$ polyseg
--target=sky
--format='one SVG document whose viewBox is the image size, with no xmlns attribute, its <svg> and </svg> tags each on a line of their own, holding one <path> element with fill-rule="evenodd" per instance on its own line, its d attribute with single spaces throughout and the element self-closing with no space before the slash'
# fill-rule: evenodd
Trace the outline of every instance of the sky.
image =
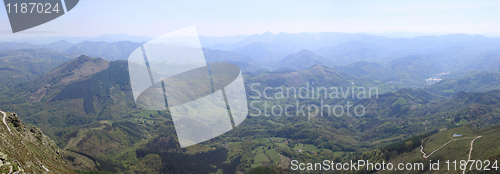
<svg viewBox="0 0 500 174">
<path fill-rule="evenodd" d="M 164 0 L 160 1 L 142 0 L 133 1 L 127 0 L 80 0 L 79 4 L 72 10 L 64 15 L 45 24 L 17 33 L 12 33 L 7 15 L 6 8 L 0 8 L 0 38 L 41 36 L 45 37 L 60 36 L 95 36 L 103 34 L 123 34 L 141 36 L 156 37 L 175 30 L 189 26 L 195 25 L 199 35 L 208 36 L 223 36 L 244 34 L 248 35 L 263 33 L 269 31 L 275 34 L 281 32 L 291 33 L 310 32 L 330 32 L 363 33 L 379 35 L 393 35 L 409 33 L 415 35 L 460 33 L 471 34 L 480 34 L 488 36 L 500 36 L 500 1 L 431 1 L 334 1 L 330 0 L 300 1 L 288 0 L 206 1 L 191 0 L 173 1 Z"/>
</svg>

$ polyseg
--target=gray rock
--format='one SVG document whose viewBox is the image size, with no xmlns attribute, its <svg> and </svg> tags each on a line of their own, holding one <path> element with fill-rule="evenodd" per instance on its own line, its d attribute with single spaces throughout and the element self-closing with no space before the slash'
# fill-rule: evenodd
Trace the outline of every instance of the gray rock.
<svg viewBox="0 0 500 174">
<path fill-rule="evenodd" d="M 7 156 L 8 158 L 7 154 L 5 154 L 1 152 L 0 153 L 0 159 L 3 160 L 7 160 Z"/>
</svg>

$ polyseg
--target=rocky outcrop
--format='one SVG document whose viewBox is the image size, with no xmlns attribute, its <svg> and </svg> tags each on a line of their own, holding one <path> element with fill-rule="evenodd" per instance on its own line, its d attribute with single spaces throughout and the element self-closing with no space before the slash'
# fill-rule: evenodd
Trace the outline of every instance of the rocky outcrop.
<svg viewBox="0 0 500 174">
<path fill-rule="evenodd" d="M 58 173 L 62 174 L 75 173 L 70 169 L 68 168 L 63 160 L 63 153 L 54 142 L 39 129 L 35 127 L 29 127 L 23 124 L 16 114 L 11 113 L 7 113 L 6 121 L 7 125 L 0 126 L 0 173 Z M 11 134 L 8 130 L 6 126 L 11 130 Z"/>
</svg>

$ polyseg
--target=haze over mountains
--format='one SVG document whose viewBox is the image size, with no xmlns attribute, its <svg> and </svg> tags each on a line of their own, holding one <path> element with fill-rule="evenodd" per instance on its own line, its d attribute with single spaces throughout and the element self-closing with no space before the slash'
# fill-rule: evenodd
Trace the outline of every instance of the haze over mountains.
<svg viewBox="0 0 500 174">
<path fill-rule="evenodd" d="M 244 72 L 258 74 L 269 71 L 293 71 L 306 69 L 314 65 L 322 65 L 340 71 L 349 73 L 358 76 L 363 76 L 369 74 L 370 77 L 384 81 L 404 82 L 409 87 L 420 87 L 426 84 L 425 79 L 432 78 L 441 78 L 436 74 L 473 70 L 498 71 L 500 64 L 500 38 L 492 38 L 479 35 L 454 34 L 439 36 L 422 36 L 411 38 L 393 38 L 360 34 L 354 34 L 327 32 L 323 33 L 299 33 L 295 34 L 285 33 L 274 34 L 267 32 L 262 34 L 218 37 L 211 37 L 199 36 L 202 46 L 210 59 L 217 57 L 218 61 L 229 61 L 245 67 Z M 107 60 L 126 60 L 129 54 L 139 46 L 140 42 L 125 41 L 111 42 L 100 41 L 95 43 L 96 38 L 74 43 L 62 40 L 48 44 L 36 45 L 24 42 L 18 42 L 14 43 L 0 42 L 0 52 L 5 52 L 9 50 L 30 49 L 43 49 L 58 52 L 74 58 L 74 55 L 86 55 L 92 57 L 100 57 Z M 119 35 L 102 35 L 100 39 L 107 38 L 111 41 L 121 38 L 134 38 L 133 36 Z M 149 40 L 143 37 L 143 41 Z"/>
</svg>

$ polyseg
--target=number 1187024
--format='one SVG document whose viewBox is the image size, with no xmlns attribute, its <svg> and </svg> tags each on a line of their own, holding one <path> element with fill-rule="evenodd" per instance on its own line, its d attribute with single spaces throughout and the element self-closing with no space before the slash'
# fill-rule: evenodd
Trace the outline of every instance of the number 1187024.
<svg viewBox="0 0 500 174">
<path fill-rule="evenodd" d="M 52 4 L 50 3 L 12 3 L 14 4 L 9 3 L 6 5 L 7 13 L 31 13 L 29 14 L 36 13 L 59 13 L 59 3 Z"/>
</svg>

